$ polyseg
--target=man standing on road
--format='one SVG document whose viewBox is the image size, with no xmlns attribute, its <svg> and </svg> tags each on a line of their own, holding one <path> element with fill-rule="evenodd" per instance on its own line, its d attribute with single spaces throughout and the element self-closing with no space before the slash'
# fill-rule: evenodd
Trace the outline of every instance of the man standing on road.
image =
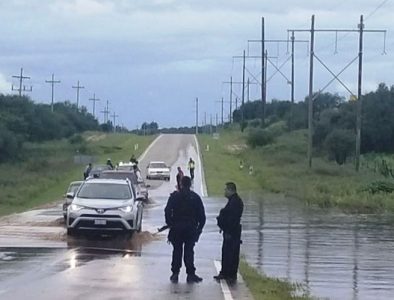
<svg viewBox="0 0 394 300">
<path fill-rule="evenodd" d="M 92 169 L 92 163 L 89 163 L 86 167 L 84 173 L 83 172 L 84 178 L 85 181 L 88 177 Z"/>
<path fill-rule="evenodd" d="M 168 239 L 173 246 L 172 260 L 171 267 L 172 274 L 170 278 L 171 282 L 177 283 L 183 257 L 186 269 L 188 283 L 197 283 L 203 279 L 195 274 L 194 257 L 194 248 L 195 244 L 198 240 L 206 221 L 205 210 L 200 196 L 194 192 L 190 190 L 191 184 L 191 180 L 189 176 L 184 176 L 181 181 L 181 189 L 172 193 L 169 198 L 165 210 L 165 219 L 166 223 L 170 228 Z"/>
<path fill-rule="evenodd" d="M 177 167 L 178 172 L 176 176 L 177 184 L 177 190 L 180 191 L 181 187 L 181 181 L 184 176 L 184 174 L 181 168 L 182 167 Z"/>
<path fill-rule="evenodd" d="M 189 168 L 191 180 L 194 180 L 194 176 L 195 164 L 194 160 L 191 158 L 190 157 L 188 164 L 188 170 Z"/>
<path fill-rule="evenodd" d="M 243 203 L 236 190 L 236 186 L 232 181 L 225 184 L 225 196 L 228 200 L 226 206 L 220 210 L 220 214 L 217 218 L 217 223 L 222 233 L 223 231 L 222 258 L 222 267 L 220 273 L 213 278 L 219 280 L 224 279 L 234 281 L 237 279 L 237 275 L 239 263 L 240 248 L 241 240 L 241 230 L 242 230 L 240 222 L 243 211 Z"/>
</svg>

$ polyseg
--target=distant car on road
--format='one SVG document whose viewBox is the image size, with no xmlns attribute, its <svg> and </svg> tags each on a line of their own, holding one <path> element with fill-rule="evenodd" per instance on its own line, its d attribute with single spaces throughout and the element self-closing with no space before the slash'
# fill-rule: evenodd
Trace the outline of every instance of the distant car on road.
<svg viewBox="0 0 394 300">
<path fill-rule="evenodd" d="M 171 168 L 164 163 L 166 162 L 158 161 L 152 161 L 148 164 L 147 169 L 146 179 L 159 179 L 170 180 L 170 174 Z"/>
<path fill-rule="evenodd" d="M 63 210 L 63 215 L 65 220 L 66 220 L 67 214 L 67 210 L 69 205 L 71 204 L 73 196 L 71 198 L 71 194 L 74 195 L 80 186 L 83 182 L 84 181 L 74 181 L 72 182 L 71 182 L 68 188 L 64 197 Z M 70 197 L 67 197 L 67 195 L 70 195 Z"/>
<path fill-rule="evenodd" d="M 104 233 L 127 233 L 130 237 L 134 231 L 141 231 L 142 223 L 143 207 L 142 198 L 137 198 L 129 180 L 99 179 L 88 179 L 82 183 L 67 211 L 67 235 L 73 235 L 80 232 L 91 233 L 95 232 Z"/>
<path fill-rule="evenodd" d="M 107 179 L 129 179 L 136 193 L 137 198 L 143 197 L 144 201 L 148 201 L 148 191 L 147 187 L 144 182 L 140 182 L 138 177 L 135 173 L 134 171 L 128 170 L 121 170 L 117 169 L 119 170 L 107 170 L 102 172 L 100 176 L 100 178 Z"/>
</svg>

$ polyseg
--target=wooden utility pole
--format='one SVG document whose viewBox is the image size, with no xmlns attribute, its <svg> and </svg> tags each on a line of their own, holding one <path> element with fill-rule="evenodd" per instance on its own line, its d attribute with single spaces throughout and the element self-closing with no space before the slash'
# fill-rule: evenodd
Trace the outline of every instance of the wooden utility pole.
<svg viewBox="0 0 394 300">
<path fill-rule="evenodd" d="M 19 79 L 19 88 L 15 89 L 13 85 L 12 86 L 12 91 L 18 91 L 19 97 L 23 96 L 22 95 L 22 91 L 25 92 L 31 92 L 32 90 L 32 86 L 29 86 L 31 87 L 27 89 L 23 84 L 23 80 L 25 79 L 29 79 L 31 78 L 27 76 L 23 76 L 23 68 L 21 68 L 20 74 L 19 76 L 15 75 L 11 77 Z"/>
<path fill-rule="evenodd" d="M 198 125 L 198 120 L 199 114 L 198 107 L 199 109 L 198 105 L 199 107 L 198 103 L 199 101 L 197 96 L 196 98 L 196 121 L 195 119 L 196 125 L 195 134 L 198 135 L 198 130 L 199 132 Z"/>
<path fill-rule="evenodd" d="M 113 129 L 115 133 L 116 131 L 116 118 L 120 116 L 118 115 L 116 115 L 115 112 L 110 116 L 113 118 Z"/>
<path fill-rule="evenodd" d="M 52 84 L 51 85 L 51 110 L 53 113 L 54 109 L 54 86 L 56 83 L 60 83 L 62 81 L 58 80 L 54 80 L 55 75 L 53 74 L 52 73 L 52 78 L 51 80 L 47 80 L 44 82 Z"/>
<path fill-rule="evenodd" d="M 243 63 L 242 80 L 242 96 L 241 113 L 241 132 L 245 131 L 244 130 L 244 106 L 245 100 L 244 102 L 245 94 L 245 50 L 243 50 Z"/>
<path fill-rule="evenodd" d="M 76 100 L 77 110 L 79 106 L 79 93 L 80 89 L 84 89 L 85 88 L 84 86 L 80 86 L 80 83 L 78 79 L 77 86 L 73 86 L 71 87 L 77 90 L 76 95 Z"/>
<path fill-rule="evenodd" d="M 92 111 L 94 118 L 95 116 L 95 105 L 97 101 L 99 101 L 101 100 L 95 97 L 95 92 L 92 99 L 91 97 L 90 99 L 88 100 L 93 102 L 93 111 Z"/>
<path fill-rule="evenodd" d="M 359 51 L 358 58 L 359 62 L 358 67 L 358 81 L 357 104 L 357 108 L 356 131 L 356 171 L 359 171 L 360 162 L 361 136 L 361 124 L 362 102 L 362 68 L 363 46 L 363 32 L 364 30 L 363 15 L 360 16 L 359 33 Z"/>
<path fill-rule="evenodd" d="M 294 115 L 294 94 L 295 86 L 294 88 L 295 83 L 295 79 L 294 68 L 295 64 L 294 59 L 294 52 L 295 40 L 294 31 L 292 31 L 291 42 L 291 99 L 290 118 L 290 131 L 293 130 L 294 124 L 294 119 L 293 121 Z"/>
<path fill-rule="evenodd" d="M 262 45 L 261 50 L 261 62 L 262 66 L 261 79 L 261 95 L 262 103 L 261 122 L 263 127 L 265 123 L 265 111 L 266 97 L 265 99 L 266 93 L 265 94 L 266 86 L 266 81 L 265 77 L 266 73 L 265 68 L 266 70 L 265 61 L 266 63 L 265 56 L 265 32 L 264 21 L 264 17 L 262 17 L 262 34 L 261 41 Z"/>
<path fill-rule="evenodd" d="M 307 153 L 309 169 L 310 168 L 312 167 L 312 152 L 313 130 L 313 73 L 314 51 L 314 34 L 315 26 L 314 28 L 315 21 L 315 17 L 316 16 L 312 15 L 311 23 L 310 38 L 310 61 L 309 88 L 308 111 L 308 149 Z"/>
</svg>

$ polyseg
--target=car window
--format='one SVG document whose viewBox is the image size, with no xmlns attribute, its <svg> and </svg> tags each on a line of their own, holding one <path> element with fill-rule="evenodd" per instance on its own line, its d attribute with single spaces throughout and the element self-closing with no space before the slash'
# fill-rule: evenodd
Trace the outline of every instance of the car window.
<svg viewBox="0 0 394 300">
<path fill-rule="evenodd" d="M 152 168 L 167 168 L 166 164 L 164 163 L 150 163 L 149 167 Z"/>
<path fill-rule="evenodd" d="M 82 183 L 77 183 L 79 184 L 74 184 L 70 185 L 67 191 L 67 193 L 75 193 L 81 184 Z"/>
<path fill-rule="evenodd" d="M 77 196 L 80 198 L 97 199 L 97 198 L 101 199 L 105 199 L 124 200 L 132 198 L 131 190 L 127 184 L 122 184 L 100 183 L 88 183 L 88 182 L 83 185 L 79 191 Z"/>
</svg>

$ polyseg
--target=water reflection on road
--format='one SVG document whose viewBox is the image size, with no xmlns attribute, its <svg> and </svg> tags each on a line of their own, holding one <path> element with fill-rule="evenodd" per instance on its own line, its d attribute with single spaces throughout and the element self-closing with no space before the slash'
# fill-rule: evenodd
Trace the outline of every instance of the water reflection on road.
<svg viewBox="0 0 394 300">
<path fill-rule="evenodd" d="M 248 261 L 268 275 L 287 279 L 294 282 L 303 283 L 308 291 L 315 296 L 333 299 L 392 299 L 394 292 L 394 254 L 392 250 L 394 245 L 394 234 L 393 230 L 394 220 L 394 215 L 361 215 L 357 216 L 347 215 L 335 210 L 324 210 L 307 207 L 299 201 L 275 195 L 264 196 L 253 194 L 243 194 L 246 204 L 243 220 L 244 228 L 243 237 L 244 243 L 243 250 Z"/>
</svg>

